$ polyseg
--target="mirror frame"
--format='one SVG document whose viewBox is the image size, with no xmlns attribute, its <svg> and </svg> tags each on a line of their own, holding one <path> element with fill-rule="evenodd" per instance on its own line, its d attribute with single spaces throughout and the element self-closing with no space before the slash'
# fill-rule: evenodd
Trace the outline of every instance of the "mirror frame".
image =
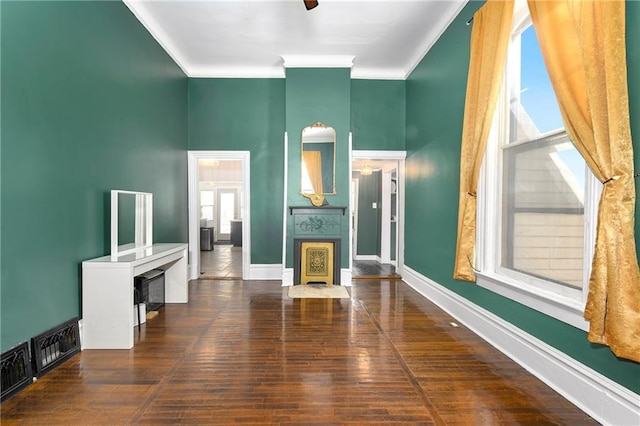
<svg viewBox="0 0 640 426">
<path fill-rule="evenodd" d="M 336 132 L 334 128 L 321 122 L 317 122 L 309 126 L 303 127 L 301 134 L 301 142 L 300 147 L 301 151 L 300 156 L 301 165 L 300 180 L 300 188 L 299 193 L 304 196 L 310 194 L 303 192 L 302 185 L 302 172 L 303 168 L 302 165 L 304 161 L 303 156 L 305 140 L 304 142 L 305 131 L 316 129 L 320 129 L 331 130 L 333 134 L 333 141 L 332 170 L 332 182 L 331 191 L 327 191 L 323 185 L 323 190 L 322 195 L 337 195 L 336 186 L 336 178 L 335 174 L 336 166 Z M 318 141 L 318 143 L 329 143 L 329 141 Z"/>
<path fill-rule="evenodd" d="M 111 261 L 117 261 L 119 256 L 137 251 L 138 250 L 148 248 L 153 245 L 152 237 L 153 223 L 153 195 L 149 193 L 119 190 L 111 190 Z M 118 198 L 120 194 L 129 194 L 135 196 L 135 242 L 132 244 L 119 245 L 118 238 L 119 237 L 118 230 L 119 215 L 118 206 Z"/>
</svg>

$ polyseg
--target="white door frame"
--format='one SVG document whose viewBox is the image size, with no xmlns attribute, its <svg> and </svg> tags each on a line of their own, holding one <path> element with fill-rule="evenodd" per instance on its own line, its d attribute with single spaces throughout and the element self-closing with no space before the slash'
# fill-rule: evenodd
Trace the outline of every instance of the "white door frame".
<svg viewBox="0 0 640 426">
<path fill-rule="evenodd" d="M 391 238 L 390 240 L 391 229 L 391 170 L 382 169 L 381 172 L 381 219 L 380 238 L 381 242 L 380 251 L 380 262 L 384 264 L 391 264 Z"/>
<path fill-rule="evenodd" d="M 200 275 L 199 220 L 200 213 L 199 200 L 199 175 L 198 160 L 203 159 L 234 160 L 240 160 L 242 164 L 242 184 L 243 210 L 240 215 L 243 219 L 242 226 L 242 278 L 246 280 L 249 276 L 250 264 L 251 243 L 250 232 L 251 228 L 250 221 L 250 151 L 215 151 L 188 151 L 188 201 L 189 205 L 188 214 L 189 246 L 189 254 L 190 270 L 189 279 L 198 279 Z"/>
<path fill-rule="evenodd" d="M 406 151 L 366 150 L 353 150 L 351 154 L 351 161 L 360 160 L 374 160 L 397 161 L 397 207 L 396 218 L 397 222 L 396 237 L 396 269 L 401 276 L 403 272 L 404 260 L 404 205 L 405 165 Z"/>
<path fill-rule="evenodd" d="M 351 253 L 351 259 L 355 259 L 357 251 L 358 226 L 358 222 L 357 218 L 359 205 L 358 196 L 359 198 L 359 179 L 352 177 L 351 182 L 352 187 L 351 190 L 354 195 L 351 199 L 350 218 L 350 226 L 352 230 L 351 241 L 352 246 Z"/>
</svg>

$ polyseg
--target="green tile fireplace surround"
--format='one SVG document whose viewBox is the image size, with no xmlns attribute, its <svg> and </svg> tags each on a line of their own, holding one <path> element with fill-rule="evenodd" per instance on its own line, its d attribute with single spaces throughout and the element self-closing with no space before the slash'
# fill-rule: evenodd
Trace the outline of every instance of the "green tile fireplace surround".
<svg viewBox="0 0 640 426">
<path fill-rule="evenodd" d="M 349 227 L 348 217 L 346 214 L 348 208 L 343 206 L 302 207 L 296 206 L 289 206 L 289 212 L 292 217 L 294 261 L 294 285 L 300 283 L 300 272 L 301 246 L 302 242 L 328 242 L 333 243 L 334 248 L 333 252 L 334 268 L 334 280 L 333 284 L 340 284 L 341 248 L 341 236 L 343 232 L 343 226 Z"/>
</svg>

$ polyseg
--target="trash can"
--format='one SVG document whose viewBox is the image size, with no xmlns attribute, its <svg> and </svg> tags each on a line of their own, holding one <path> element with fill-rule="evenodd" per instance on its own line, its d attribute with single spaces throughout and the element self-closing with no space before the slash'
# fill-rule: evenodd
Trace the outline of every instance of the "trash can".
<svg viewBox="0 0 640 426">
<path fill-rule="evenodd" d="M 205 251 L 210 251 L 214 249 L 214 227 L 200 227 L 200 250 Z"/>
</svg>

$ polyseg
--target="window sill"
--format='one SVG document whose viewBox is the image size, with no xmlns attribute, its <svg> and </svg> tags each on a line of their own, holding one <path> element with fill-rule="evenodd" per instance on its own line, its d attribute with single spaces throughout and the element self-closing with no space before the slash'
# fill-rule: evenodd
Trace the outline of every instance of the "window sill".
<svg viewBox="0 0 640 426">
<path fill-rule="evenodd" d="M 584 305 L 571 298 L 561 296 L 556 293 L 552 293 L 517 280 L 497 273 L 477 273 L 477 284 L 482 287 L 496 293 L 529 307 L 582 330 L 588 331 L 589 323 L 583 316 L 584 310 Z"/>
</svg>

